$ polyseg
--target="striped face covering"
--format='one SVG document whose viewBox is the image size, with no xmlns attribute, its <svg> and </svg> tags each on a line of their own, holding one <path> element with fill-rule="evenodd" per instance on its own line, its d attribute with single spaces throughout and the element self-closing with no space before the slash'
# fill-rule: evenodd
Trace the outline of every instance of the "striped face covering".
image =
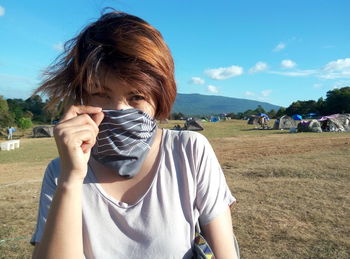
<svg viewBox="0 0 350 259">
<path fill-rule="evenodd" d="M 135 176 L 139 171 L 149 151 L 155 137 L 157 127 L 155 119 L 144 112 L 133 108 L 129 109 L 121 110 L 103 110 L 104 114 L 104 118 L 99 127 L 99 131 L 96 142 L 92 150 L 92 157 L 104 165 L 112 169 L 122 176 L 130 178 Z"/>
</svg>

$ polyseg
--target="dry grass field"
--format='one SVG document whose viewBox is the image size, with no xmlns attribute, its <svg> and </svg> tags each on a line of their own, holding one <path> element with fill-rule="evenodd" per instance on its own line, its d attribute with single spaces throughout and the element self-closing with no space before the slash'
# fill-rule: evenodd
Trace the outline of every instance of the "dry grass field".
<svg viewBox="0 0 350 259">
<path fill-rule="evenodd" d="M 222 166 L 231 190 L 238 202 L 233 208 L 232 213 L 234 229 L 240 245 L 242 258 L 350 258 L 350 133 L 304 133 L 290 134 L 284 131 L 266 130 L 256 130 L 245 121 L 231 121 L 202 124 L 206 129 L 202 132 L 210 140 Z M 28 243 L 35 224 L 41 180 L 47 163 L 58 154 L 53 139 L 39 139 L 23 138 L 21 142 L 21 148 L 13 151 L 0 151 L 0 258 L 30 258 L 32 248 Z M 160 126 L 168 128 L 180 123 L 175 121 Z"/>
</svg>

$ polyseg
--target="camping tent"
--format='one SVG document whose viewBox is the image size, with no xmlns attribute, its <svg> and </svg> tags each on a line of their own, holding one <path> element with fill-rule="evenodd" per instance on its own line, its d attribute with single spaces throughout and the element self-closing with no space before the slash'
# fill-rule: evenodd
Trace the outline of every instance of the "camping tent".
<svg viewBox="0 0 350 259">
<path fill-rule="evenodd" d="M 302 120 L 302 116 L 298 114 L 294 114 L 293 116 L 292 114 L 292 118 L 295 120 Z"/>
<path fill-rule="evenodd" d="M 346 131 L 350 131 L 350 114 L 340 114 L 338 118 L 337 119 L 341 122 L 343 126 Z"/>
<path fill-rule="evenodd" d="M 312 121 L 301 121 L 298 125 L 298 132 L 322 132 L 321 125 L 319 121 L 315 120 L 310 120 Z"/>
<path fill-rule="evenodd" d="M 268 115 L 264 113 L 259 113 L 257 116 L 263 117 L 267 119 L 268 121 L 270 119 Z"/>
<path fill-rule="evenodd" d="M 333 114 L 335 115 L 325 116 L 319 119 L 323 131 L 338 132 L 350 131 L 350 114 Z"/>
<path fill-rule="evenodd" d="M 184 127 L 185 130 L 198 131 L 202 131 L 204 129 L 199 121 L 194 120 L 196 119 L 190 118 L 186 120 Z"/>
<path fill-rule="evenodd" d="M 297 126 L 297 122 L 290 117 L 291 116 L 285 115 L 280 118 L 276 120 L 275 120 L 274 124 L 273 129 L 287 129 L 296 128 Z"/>
<path fill-rule="evenodd" d="M 53 137 L 53 126 L 38 126 L 33 128 L 33 137 L 37 137 L 35 138 L 42 137 Z"/>
<path fill-rule="evenodd" d="M 259 119 L 259 116 L 252 115 L 252 117 L 251 115 L 248 119 L 248 122 L 246 123 L 251 124 L 260 124 L 258 123 Z"/>
<path fill-rule="evenodd" d="M 210 122 L 217 122 L 221 120 L 219 119 L 221 118 L 212 116 L 210 119 Z"/>
</svg>

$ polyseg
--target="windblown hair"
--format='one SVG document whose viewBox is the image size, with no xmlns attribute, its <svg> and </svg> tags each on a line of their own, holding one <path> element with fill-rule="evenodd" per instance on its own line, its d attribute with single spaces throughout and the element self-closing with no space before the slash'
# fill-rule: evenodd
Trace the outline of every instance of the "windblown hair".
<svg viewBox="0 0 350 259">
<path fill-rule="evenodd" d="M 147 97 L 151 98 L 156 104 L 155 118 L 164 119 L 168 117 L 176 95 L 176 83 L 174 77 L 174 63 L 170 52 L 159 31 L 140 18 L 121 12 L 113 11 L 102 15 L 98 20 L 85 27 L 80 34 L 65 44 L 65 50 L 45 72 L 45 76 L 41 85 L 34 94 L 41 92 L 49 97 L 49 106 L 53 107 L 62 100 L 68 104 L 88 103 L 89 97 L 92 91 L 100 91 L 104 86 L 104 80 L 107 74 L 111 74 L 120 81 L 130 84 Z"/>
</svg>

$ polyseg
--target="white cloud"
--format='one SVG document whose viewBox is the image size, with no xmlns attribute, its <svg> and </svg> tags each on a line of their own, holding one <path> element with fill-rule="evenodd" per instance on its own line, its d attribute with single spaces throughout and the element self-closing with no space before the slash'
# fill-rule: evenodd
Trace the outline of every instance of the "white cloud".
<svg viewBox="0 0 350 259">
<path fill-rule="evenodd" d="M 0 7 L 0 16 L 4 16 L 5 14 L 5 8 L 1 6 Z"/>
<path fill-rule="evenodd" d="M 323 68 L 317 69 L 304 69 L 306 70 L 295 69 L 292 71 L 276 71 L 268 70 L 267 73 L 274 74 L 291 77 L 302 77 L 313 76 L 324 79 L 346 79 L 350 78 L 350 58 L 343 58 L 345 59 L 340 59 L 327 63 Z M 290 60 L 282 60 L 281 63 L 282 68 L 293 68 L 297 65 L 294 61 Z M 315 88 L 318 88 L 317 83 L 316 86 L 314 85 Z"/>
<path fill-rule="evenodd" d="M 207 69 L 205 72 L 205 74 L 209 76 L 211 78 L 217 80 L 222 80 L 237 76 L 243 74 L 243 68 L 239 66 L 233 66 L 235 65 L 228 67 L 224 67 L 213 69 Z"/>
<path fill-rule="evenodd" d="M 269 71 L 269 73 L 273 74 L 284 75 L 282 76 L 298 77 L 309 76 L 317 73 L 317 70 L 298 70 L 294 71 L 283 72 L 279 71 Z"/>
<path fill-rule="evenodd" d="M 212 93 L 218 93 L 219 92 L 217 87 L 212 85 L 208 85 L 207 90 Z"/>
<path fill-rule="evenodd" d="M 296 63 L 294 61 L 290 60 L 282 60 L 281 62 L 281 66 L 284 68 L 292 68 L 296 66 Z"/>
<path fill-rule="evenodd" d="M 285 49 L 286 45 L 286 44 L 282 42 L 278 44 L 273 50 L 274 52 L 278 52 L 284 49 Z"/>
<path fill-rule="evenodd" d="M 250 91 L 246 91 L 244 94 L 247 96 L 255 96 L 256 94 L 255 93 Z"/>
<path fill-rule="evenodd" d="M 270 89 L 261 91 L 261 95 L 264 97 L 265 97 L 269 96 L 272 92 L 272 90 L 268 90 Z"/>
<path fill-rule="evenodd" d="M 256 63 L 255 66 L 249 69 L 249 72 L 252 73 L 260 72 L 266 70 L 268 67 L 267 63 L 259 61 L 259 62 Z"/>
<path fill-rule="evenodd" d="M 316 83 L 313 85 L 313 88 L 319 89 L 322 88 L 322 84 Z"/>
<path fill-rule="evenodd" d="M 332 89 L 340 88 L 348 86 L 350 86 L 350 80 L 343 80 L 335 82 L 332 86 Z"/>
<path fill-rule="evenodd" d="M 347 58 L 343 59 L 339 59 L 335 61 L 332 61 L 325 65 L 321 71 L 321 73 L 320 77 L 326 79 L 348 78 L 350 78 L 350 58 Z"/>
<path fill-rule="evenodd" d="M 57 51 L 62 52 L 64 49 L 64 44 L 61 42 L 57 43 L 56 42 L 53 46 L 53 49 Z"/>
<path fill-rule="evenodd" d="M 339 60 L 329 62 L 324 68 L 324 70 L 328 71 L 339 70 L 349 69 L 350 67 L 350 58 L 346 58 L 344 59 L 337 59 Z"/>
<path fill-rule="evenodd" d="M 189 82 L 192 84 L 198 85 L 202 85 L 205 84 L 205 81 L 199 77 L 192 77 Z"/>
</svg>

